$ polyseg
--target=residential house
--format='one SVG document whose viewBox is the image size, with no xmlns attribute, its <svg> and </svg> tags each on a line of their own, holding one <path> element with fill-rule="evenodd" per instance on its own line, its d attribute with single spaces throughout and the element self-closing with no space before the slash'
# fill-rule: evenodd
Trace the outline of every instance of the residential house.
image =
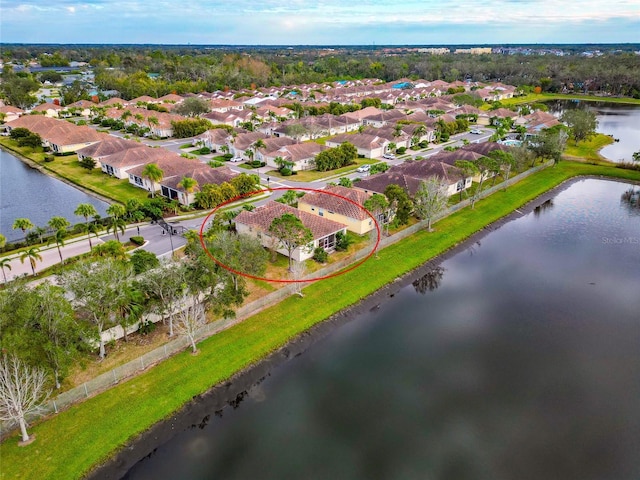
<svg viewBox="0 0 640 480">
<path fill-rule="evenodd" d="M 335 148 L 343 143 L 348 142 L 354 145 L 358 151 L 358 155 L 364 158 L 376 158 L 380 157 L 387 152 L 389 141 L 376 135 L 356 133 L 357 134 L 344 134 L 333 137 L 326 140 L 325 145 L 331 148 Z"/>
<path fill-rule="evenodd" d="M 103 157 L 100 162 L 102 171 L 110 175 L 120 179 L 125 179 L 129 178 L 129 170 L 141 166 L 151 163 L 157 163 L 166 158 L 170 159 L 183 158 L 176 154 L 161 148 L 154 148 L 146 146 L 142 148 L 131 148 L 119 151 L 113 154 Z"/>
<path fill-rule="evenodd" d="M 396 129 L 396 127 L 390 125 L 388 126 L 379 128 L 367 127 L 361 132 L 364 134 L 375 135 L 386 140 L 390 143 L 394 143 L 397 148 L 409 148 L 410 146 L 411 138 L 403 131 L 401 127 Z"/>
<path fill-rule="evenodd" d="M 264 154 L 264 160 L 268 166 L 275 168 L 280 168 L 275 160 L 279 157 L 293 164 L 291 168 L 294 171 L 309 170 L 315 168 L 315 157 L 321 152 L 329 148 L 314 142 L 307 142 L 305 143 L 296 143 L 283 146 L 276 150 Z"/>
<path fill-rule="evenodd" d="M 133 148 L 147 148 L 144 144 L 138 142 L 109 135 L 106 135 L 101 141 L 77 150 L 78 159 L 81 160 L 88 157 L 92 158 L 97 162 L 96 167 L 102 169 L 102 159 L 109 156 L 122 151 Z"/>
<path fill-rule="evenodd" d="M 462 169 L 430 159 L 396 165 L 386 172 L 370 176 L 354 184 L 354 188 L 361 190 L 367 193 L 377 193 L 384 194 L 385 189 L 390 185 L 397 185 L 404 189 L 410 197 L 414 197 L 422 181 L 432 177 L 438 178 L 447 185 L 447 192 L 449 196 L 468 188 L 472 185 L 472 178 L 464 176 Z"/>
<path fill-rule="evenodd" d="M 79 116 L 89 117 L 92 112 L 92 108 L 98 106 L 98 104 L 85 100 L 80 100 L 65 106 L 65 110 L 73 109 L 77 109 Z"/>
<path fill-rule="evenodd" d="M 298 209 L 305 212 L 335 221 L 342 224 L 346 225 L 348 230 L 360 235 L 364 234 L 375 228 L 373 218 L 368 214 L 363 205 L 371 194 L 356 189 L 339 186 L 328 186 L 323 191 L 327 193 L 316 192 L 312 193 L 307 193 L 298 200 Z"/>
<path fill-rule="evenodd" d="M 58 118 L 61 111 L 65 108 L 57 104 L 51 103 L 42 103 L 31 110 L 32 112 L 36 112 L 44 115 L 51 118 Z"/>
<path fill-rule="evenodd" d="M 5 123 L 14 121 L 24 114 L 24 112 L 22 109 L 12 106 L 8 105 L 0 106 L 0 116 L 4 115 L 4 121 Z"/>
<path fill-rule="evenodd" d="M 231 137 L 228 142 L 229 153 L 233 154 L 233 156 L 247 160 L 253 159 L 254 152 L 253 148 L 255 143 L 259 140 L 263 140 L 267 138 L 262 132 L 248 132 L 246 133 L 239 134 L 235 137 Z M 250 149 L 251 153 L 247 153 Z"/>
<path fill-rule="evenodd" d="M 225 149 L 222 148 L 227 146 L 233 135 L 223 128 L 213 128 L 193 138 L 192 143 L 195 146 L 199 145 L 207 147 L 213 152 L 219 152 L 224 153 Z"/>
<path fill-rule="evenodd" d="M 381 113 L 367 116 L 362 119 L 363 125 L 367 125 L 372 126 L 378 128 L 383 127 L 389 124 L 395 124 L 397 121 L 406 119 L 406 114 L 398 110 L 392 110 L 382 111 Z"/>
<path fill-rule="evenodd" d="M 250 235 L 259 238 L 263 246 L 274 249 L 287 257 L 288 252 L 269 231 L 271 225 L 274 219 L 280 217 L 286 213 L 292 214 L 301 220 L 302 224 L 312 232 L 313 240 L 308 246 L 295 248 L 290 257 L 295 261 L 303 261 L 312 257 L 315 248 L 322 247 L 328 252 L 335 250 L 336 236 L 338 232 L 346 233 L 346 225 L 270 200 L 266 205 L 259 207 L 252 211 L 243 211 L 235 218 L 237 233 Z"/>
</svg>

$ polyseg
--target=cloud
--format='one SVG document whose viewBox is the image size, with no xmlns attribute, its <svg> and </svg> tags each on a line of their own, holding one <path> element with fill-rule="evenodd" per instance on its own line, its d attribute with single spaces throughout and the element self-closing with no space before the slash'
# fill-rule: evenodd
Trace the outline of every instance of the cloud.
<svg viewBox="0 0 640 480">
<path fill-rule="evenodd" d="M 190 43 L 293 44 L 415 43 L 488 43 L 506 41 L 511 43 L 550 42 L 638 41 L 637 32 L 640 28 L 640 3 L 632 0 L 561 2 L 554 0 L 463 0 L 445 3 L 426 0 L 384 1 L 364 0 L 348 3 L 343 0 L 290 0 L 286 2 L 271 0 L 226 0 L 196 0 L 188 3 L 160 1 L 122 0 L 61 0 L 54 3 L 40 0 L 3 0 L 1 24 L 4 42 L 45 42 Z M 57 12 L 56 26 L 49 21 Z M 584 30 L 590 27 L 593 31 L 588 36 Z"/>
</svg>

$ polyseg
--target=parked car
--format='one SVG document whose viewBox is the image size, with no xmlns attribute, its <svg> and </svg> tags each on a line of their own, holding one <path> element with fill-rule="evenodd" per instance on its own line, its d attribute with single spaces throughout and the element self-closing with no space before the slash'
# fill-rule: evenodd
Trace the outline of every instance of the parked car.
<svg viewBox="0 0 640 480">
<path fill-rule="evenodd" d="M 395 155 L 390 153 L 386 153 L 381 156 L 385 159 L 391 160 L 395 159 Z"/>
<path fill-rule="evenodd" d="M 472 134 L 481 134 L 483 133 L 482 130 L 478 129 L 473 129 L 469 132 Z"/>
<path fill-rule="evenodd" d="M 234 157 L 229 160 L 232 162 L 241 162 L 244 160 L 240 157 Z"/>
<path fill-rule="evenodd" d="M 358 167 L 356 171 L 359 173 L 362 173 L 369 172 L 370 168 L 370 166 L 369 164 L 365 164 Z"/>
</svg>

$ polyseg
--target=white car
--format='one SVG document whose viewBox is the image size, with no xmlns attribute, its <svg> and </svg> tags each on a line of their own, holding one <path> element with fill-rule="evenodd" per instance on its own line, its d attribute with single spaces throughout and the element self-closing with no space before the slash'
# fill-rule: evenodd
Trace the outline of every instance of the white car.
<svg viewBox="0 0 640 480">
<path fill-rule="evenodd" d="M 481 134 L 483 133 L 482 130 L 478 129 L 473 129 L 469 132 L 472 134 Z"/>
<path fill-rule="evenodd" d="M 230 159 L 230 161 L 235 163 L 237 162 L 241 162 L 244 160 L 240 157 L 234 157 Z"/>
<path fill-rule="evenodd" d="M 359 167 L 358 167 L 356 171 L 359 173 L 362 173 L 369 172 L 370 168 L 370 166 L 369 164 L 365 164 Z"/>
<path fill-rule="evenodd" d="M 386 159 L 391 160 L 395 159 L 395 155 L 390 153 L 385 153 L 387 154 L 383 154 L 383 158 Z"/>
</svg>

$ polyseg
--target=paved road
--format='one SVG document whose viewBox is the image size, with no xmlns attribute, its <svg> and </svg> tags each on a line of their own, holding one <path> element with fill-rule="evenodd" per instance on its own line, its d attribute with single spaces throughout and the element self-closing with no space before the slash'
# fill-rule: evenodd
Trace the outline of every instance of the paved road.
<svg viewBox="0 0 640 480">
<path fill-rule="evenodd" d="M 121 238 L 128 238 L 134 235 L 144 236 L 146 243 L 143 248 L 161 257 L 169 256 L 174 251 L 186 244 L 186 240 L 181 234 L 169 235 L 159 224 L 146 224 L 129 227 Z M 264 167 L 249 172 L 259 175 L 263 185 L 273 188 L 282 187 L 294 189 L 299 188 L 313 188 L 320 189 L 324 187 L 328 181 L 337 181 L 337 177 L 330 177 L 310 182 L 297 182 L 290 177 L 286 179 L 275 177 L 269 173 L 271 169 Z M 430 157 L 441 151 L 448 146 L 459 146 L 463 144 L 463 138 L 473 143 L 484 142 L 488 140 L 493 132 L 489 129 L 481 129 L 484 133 L 480 135 L 468 133 L 459 134 L 452 137 L 452 141 L 442 145 L 435 146 L 427 152 L 421 152 L 407 151 L 412 158 L 419 156 L 426 158 Z M 37 261 L 36 268 L 36 273 L 60 262 L 57 249 L 55 245 L 41 249 L 42 261 Z M 22 263 L 17 255 L 14 255 L 10 263 L 11 270 L 4 270 L 8 280 L 21 275 L 32 275 L 28 258 Z M 67 243 L 61 250 L 63 258 L 67 258 L 89 252 L 89 245 L 86 238 Z M 191 139 L 170 139 L 166 140 L 142 140 L 147 144 L 166 148 L 177 153 L 182 153 L 179 147 L 185 143 L 189 143 Z M 183 220 L 167 220 L 180 233 L 183 229 L 199 231 L 206 216 L 198 218 Z M 255 202 L 256 207 L 262 205 L 283 195 L 286 191 L 278 190 L 271 193 L 264 198 Z M 94 244 L 110 240 L 115 238 L 112 234 L 100 235 L 99 240 L 93 239 Z M 354 172 L 343 176 L 353 180 L 357 178 L 368 175 Z M 396 165 L 402 163 L 402 159 L 384 160 L 391 165 Z M 238 173 L 247 173 L 247 170 L 231 165 L 231 169 Z"/>
</svg>

